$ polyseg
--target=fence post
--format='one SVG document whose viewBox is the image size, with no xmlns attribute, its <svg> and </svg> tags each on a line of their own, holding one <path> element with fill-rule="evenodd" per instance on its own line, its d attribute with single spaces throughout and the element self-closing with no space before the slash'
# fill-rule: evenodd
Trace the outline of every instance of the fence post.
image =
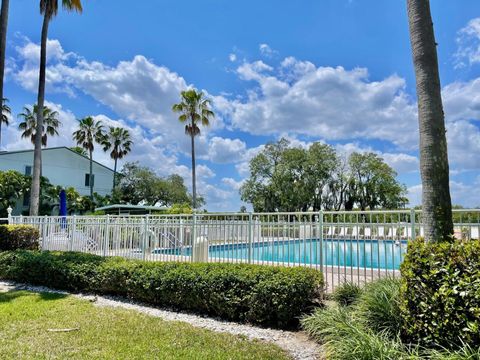
<svg viewBox="0 0 480 360">
<path fill-rule="evenodd" d="M 7 209 L 8 219 L 8 224 L 12 224 L 12 212 L 13 210 L 10 205 Z"/>
<path fill-rule="evenodd" d="M 143 244 L 142 247 L 142 259 L 145 260 L 146 260 L 146 250 L 148 234 L 148 228 L 149 214 L 145 215 L 144 224 Z"/>
<path fill-rule="evenodd" d="M 249 265 L 252 261 L 252 236 L 253 216 L 252 212 L 249 212 L 248 219 L 248 261 Z"/>
<path fill-rule="evenodd" d="M 192 251 L 191 252 L 191 257 L 193 263 L 195 257 L 194 254 L 195 250 L 196 236 L 196 228 L 197 216 L 195 211 L 194 209 L 192 216 L 192 227 L 191 236 L 192 234 L 191 247 Z"/>
<path fill-rule="evenodd" d="M 105 234 L 105 239 L 104 243 L 103 256 L 106 257 L 107 255 L 107 250 L 109 247 L 109 233 L 110 215 L 108 214 L 106 215 Z"/>
<path fill-rule="evenodd" d="M 46 243 L 45 242 L 46 236 L 47 230 L 46 232 L 48 218 L 46 214 L 43 219 L 44 220 L 40 220 L 41 222 L 41 228 L 42 240 L 42 244 Z M 43 244 L 42 247 L 43 249 Z"/>
<path fill-rule="evenodd" d="M 76 227 L 76 215 L 73 215 L 72 220 L 71 233 L 69 245 L 69 251 L 72 251 L 73 249 L 73 244 L 75 235 Z"/>
<path fill-rule="evenodd" d="M 411 240 L 414 240 L 416 237 L 416 226 L 415 211 L 416 210 L 412 209 L 410 211 L 411 232 Z"/>
<path fill-rule="evenodd" d="M 319 210 L 318 214 L 318 218 L 319 238 L 319 245 L 320 251 L 319 256 L 320 268 L 323 273 L 323 211 L 321 210 Z"/>
</svg>

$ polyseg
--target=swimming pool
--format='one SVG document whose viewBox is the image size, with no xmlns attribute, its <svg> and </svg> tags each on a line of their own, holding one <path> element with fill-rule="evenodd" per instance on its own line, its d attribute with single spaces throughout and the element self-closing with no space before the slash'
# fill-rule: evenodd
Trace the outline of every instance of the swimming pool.
<svg viewBox="0 0 480 360">
<path fill-rule="evenodd" d="M 248 243 L 227 244 L 209 245 L 209 258 L 218 259 L 239 259 L 243 260 L 250 259 L 256 263 L 281 262 L 289 264 L 296 264 L 321 265 L 345 267 L 355 267 L 373 269 L 386 269 L 391 270 L 398 269 L 406 253 L 407 241 L 377 240 L 324 239 L 322 247 L 319 239 L 298 239 L 296 240 L 286 240 L 255 242 L 250 247 Z M 154 249 L 152 254 L 165 254 L 191 256 L 191 247 L 186 247 L 182 249 Z"/>
</svg>

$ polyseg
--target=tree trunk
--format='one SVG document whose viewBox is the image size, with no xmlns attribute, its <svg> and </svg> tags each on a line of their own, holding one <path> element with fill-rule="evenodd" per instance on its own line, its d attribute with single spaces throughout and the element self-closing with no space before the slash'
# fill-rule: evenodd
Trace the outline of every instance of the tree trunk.
<svg viewBox="0 0 480 360">
<path fill-rule="evenodd" d="M 9 4 L 9 0 L 2 0 L 2 3 L 0 17 L 0 78 L 0 99 L 2 107 L 1 108 L 1 114 L 3 114 L 4 83 L 5 58 L 6 48 L 6 40 L 8 21 Z M 1 150 L 2 142 L 1 132 L 2 128 L 2 121 L 0 118 L 0 148 Z"/>
<path fill-rule="evenodd" d="M 89 166 L 89 182 L 90 194 L 90 198 L 93 202 L 93 183 L 92 179 L 93 173 L 93 154 L 91 148 L 89 151 L 89 157 L 90 161 Z"/>
<path fill-rule="evenodd" d="M 117 166 L 117 158 L 115 158 L 114 161 L 114 167 L 113 182 L 112 193 L 115 188 L 116 184 L 116 180 Z"/>
<path fill-rule="evenodd" d="M 195 135 L 191 134 L 191 144 L 192 164 L 192 196 L 193 196 L 192 200 L 192 204 L 194 211 L 196 208 L 196 172 L 195 151 L 194 136 Z"/>
<path fill-rule="evenodd" d="M 429 0 L 407 0 L 411 44 L 415 71 L 418 102 L 419 130 L 420 138 L 420 169 L 422 181 L 422 208 L 423 214 L 422 218 L 425 229 L 425 241 L 446 241 L 453 233 L 453 227 L 450 192 L 449 187 L 449 170 L 445 124 L 441 93 L 435 37 L 430 10 Z"/>
<path fill-rule="evenodd" d="M 42 145 L 43 123 L 43 112 L 45 96 L 46 68 L 46 52 L 48 29 L 50 18 L 48 12 L 45 12 L 42 28 L 40 62 L 39 77 L 39 81 L 37 105 L 37 119 L 34 152 L 33 175 L 32 180 L 30 206 L 30 216 L 37 216 L 39 211 L 40 189 L 40 181 L 42 162 L 41 155 L 42 157 Z"/>
</svg>

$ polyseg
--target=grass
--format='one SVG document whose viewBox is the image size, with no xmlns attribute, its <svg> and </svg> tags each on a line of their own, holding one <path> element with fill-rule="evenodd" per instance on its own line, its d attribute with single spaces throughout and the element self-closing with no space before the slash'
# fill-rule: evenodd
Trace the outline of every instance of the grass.
<svg viewBox="0 0 480 360">
<path fill-rule="evenodd" d="M 88 301 L 65 295 L 48 293 L 35 293 L 24 291 L 12 291 L 0 294 L 0 346 L 2 358 L 35 359 L 110 359 L 114 358 L 131 359 L 289 359 L 286 353 L 276 346 L 258 341 L 250 341 L 243 337 L 226 334 L 222 334 L 196 328 L 185 323 L 165 321 L 129 310 L 96 307 Z M 66 332 L 52 332 L 47 329 L 64 329 L 78 328 L 78 331 Z"/>
</svg>

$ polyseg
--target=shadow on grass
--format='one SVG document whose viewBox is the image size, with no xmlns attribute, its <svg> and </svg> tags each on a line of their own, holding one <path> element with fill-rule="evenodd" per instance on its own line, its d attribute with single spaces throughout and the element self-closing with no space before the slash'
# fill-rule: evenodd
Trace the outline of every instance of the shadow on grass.
<svg viewBox="0 0 480 360">
<path fill-rule="evenodd" d="M 51 293 L 46 292 L 36 293 L 23 290 L 11 290 L 7 292 L 0 293 L 0 303 L 9 302 L 22 297 L 29 297 L 33 296 L 38 295 L 38 301 L 49 301 L 58 300 L 66 298 L 69 294 Z"/>
</svg>

